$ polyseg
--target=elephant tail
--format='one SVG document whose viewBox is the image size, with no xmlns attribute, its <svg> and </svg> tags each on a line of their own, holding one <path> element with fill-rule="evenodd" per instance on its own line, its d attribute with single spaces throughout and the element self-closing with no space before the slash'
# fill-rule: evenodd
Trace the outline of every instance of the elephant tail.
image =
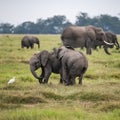
<svg viewBox="0 0 120 120">
<path fill-rule="evenodd" d="M 87 68 L 85 67 L 84 66 L 81 72 L 83 74 L 86 72 Z"/>
</svg>

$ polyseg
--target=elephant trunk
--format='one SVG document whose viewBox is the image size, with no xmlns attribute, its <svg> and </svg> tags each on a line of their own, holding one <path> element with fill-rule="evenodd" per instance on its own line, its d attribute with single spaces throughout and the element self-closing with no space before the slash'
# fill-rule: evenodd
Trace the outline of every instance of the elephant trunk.
<svg viewBox="0 0 120 120">
<path fill-rule="evenodd" d="M 31 72 L 36 79 L 40 79 L 33 68 L 33 67 L 30 66 L 30 68 Z"/>
<path fill-rule="evenodd" d="M 118 42 L 115 42 L 116 49 L 120 49 L 118 48 L 120 47 Z"/>
</svg>

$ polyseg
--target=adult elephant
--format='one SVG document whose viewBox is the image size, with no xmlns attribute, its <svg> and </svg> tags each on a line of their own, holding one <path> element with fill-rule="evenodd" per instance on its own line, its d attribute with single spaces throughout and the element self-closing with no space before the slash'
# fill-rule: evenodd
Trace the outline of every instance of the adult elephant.
<svg viewBox="0 0 120 120">
<path fill-rule="evenodd" d="M 40 42 L 38 38 L 34 36 L 24 36 L 21 41 L 21 48 L 22 48 L 26 47 L 28 50 L 29 46 L 32 50 L 34 47 L 34 43 L 38 44 L 38 48 L 40 48 Z"/>
<path fill-rule="evenodd" d="M 106 41 L 106 38 L 105 33 L 102 28 L 100 28 L 93 26 L 89 25 L 91 26 L 70 26 L 66 28 L 63 32 L 61 36 L 61 40 L 62 40 L 64 46 L 72 46 L 73 48 L 82 47 L 86 47 L 87 51 L 86 52 L 87 54 L 91 54 L 92 53 L 91 49 L 93 45 L 96 40 L 102 41 L 106 44 L 110 46 L 112 45 L 114 45 L 103 41 Z"/>
<path fill-rule="evenodd" d="M 62 67 L 61 69 L 62 79 L 65 85 L 71 85 L 75 84 L 75 78 L 78 77 L 79 77 L 79 84 L 82 84 L 82 81 L 83 75 L 86 71 L 88 67 L 88 61 L 84 54 L 80 52 L 74 50 L 72 47 L 68 46 L 64 47 L 66 46 L 64 46 L 60 47 L 60 48 L 56 50 L 56 55 L 59 59 L 61 63 Z"/>
<path fill-rule="evenodd" d="M 96 49 L 99 45 L 100 49 L 102 45 L 103 46 L 105 53 L 110 55 L 109 50 L 108 52 L 108 48 L 113 48 L 115 45 L 117 50 L 118 48 L 119 50 L 119 44 L 117 39 L 117 35 L 111 32 L 105 32 L 106 37 L 107 39 L 105 40 L 109 43 L 110 43 L 114 44 L 111 46 L 107 46 L 109 45 L 104 44 L 104 42 L 98 40 L 95 42 L 94 43 L 93 48 Z"/>
<path fill-rule="evenodd" d="M 58 60 L 54 51 L 53 52 L 49 52 L 45 50 L 42 51 L 38 53 L 33 55 L 30 59 L 29 63 L 31 72 L 35 78 L 39 80 L 39 83 L 48 83 L 48 80 L 52 72 L 58 74 L 60 73 L 60 69 L 61 67 L 59 59 Z M 38 69 L 41 68 L 42 70 L 42 72 L 40 76 L 37 75 L 35 71 Z M 62 81 L 60 78 L 60 83 L 62 83 Z"/>
</svg>

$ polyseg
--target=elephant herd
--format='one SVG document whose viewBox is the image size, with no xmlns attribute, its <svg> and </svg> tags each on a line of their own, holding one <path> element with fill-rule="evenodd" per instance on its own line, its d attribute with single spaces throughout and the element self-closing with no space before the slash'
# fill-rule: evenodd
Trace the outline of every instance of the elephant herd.
<svg viewBox="0 0 120 120">
<path fill-rule="evenodd" d="M 71 26 L 69 27 L 64 30 L 61 36 L 61 40 L 62 40 L 64 46 L 71 46 L 75 48 L 81 47 L 79 48 L 81 48 L 85 47 L 86 49 L 86 53 L 88 54 L 92 54 L 92 49 L 91 51 L 92 47 L 94 49 L 98 46 L 103 46 L 104 50 L 107 54 L 111 54 L 108 52 L 108 48 L 113 48 L 114 46 L 115 45 L 118 50 L 119 48 L 119 44 L 117 38 L 117 37 L 114 33 L 110 32 L 104 32 L 102 28 L 99 28 L 94 26 L 88 25 L 90 26 L 82 26 L 84 27 L 76 26 Z"/>
<path fill-rule="evenodd" d="M 70 26 L 64 29 L 64 30 L 61 36 L 61 40 L 63 44 L 64 45 L 58 48 L 54 48 L 52 52 L 50 52 L 46 50 L 40 51 L 41 52 L 35 54 L 31 57 L 29 62 L 30 68 L 30 70 L 33 76 L 37 79 L 38 79 L 40 84 L 43 83 L 48 83 L 49 78 L 52 72 L 58 74 L 60 74 L 60 83 L 64 84 L 65 85 L 74 85 L 75 83 L 75 78 L 78 77 L 79 79 L 79 84 L 82 84 L 82 79 L 85 72 L 87 71 L 88 67 L 88 61 L 86 57 L 83 53 L 76 50 L 73 48 L 79 48 L 77 47 L 84 48 L 85 46 L 86 50 L 87 55 L 88 54 L 92 54 L 92 49 L 96 49 L 99 45 L 99 47 L 103 46 L 104 50 L 107 54 L 110 54 L 108 50 L 108 48 L 113 48 L 115 44 L 117 50 L 118 48 L 119 50 L 119 44 L 117 38 L 117 36 L 111 32 L 104 32 L 102 28 L 100 28 L 93 26 L 89 25 L 91 26 L 81 26 L 83 27 L 77 26 Z M 39 38 L 26 36 L 21 40 L 21 46 L 22 48 L 27 47 L 27 48 L 31 47 L 31 50 L 34 46 L 34 42 L 38 44 L 38 48 L 40 47 L 40 43 L 38 39 Z M 41 75 L 37 75 L 36 70 L 38 69 L 41 68 Z"/>
</svg>

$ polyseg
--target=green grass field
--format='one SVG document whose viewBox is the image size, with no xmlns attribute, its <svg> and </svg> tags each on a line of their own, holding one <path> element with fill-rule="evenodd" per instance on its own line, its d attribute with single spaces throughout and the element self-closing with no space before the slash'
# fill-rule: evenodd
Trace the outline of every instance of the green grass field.
<svg viewBox="0 0 120 120">
<path fill-rule="evenodd" d="M 0 120 L 120 120 L 120 50 L 113 49 L 109 49 L 112 55 L 106 55 L 102 48 L 97 51 L 93 51 L 92 55 L 86 55 L 89 62 L 89 66 L 87 71 L 83 78 L 83 86 L 78 85 L 78 81 L 76 78 L 76 85 L 72 86 L 66 86 L 59 84 L 59 75 L 55 74 L 52 74 L 47 85 L 40 85 L 38 81 L 33 77 L 29 69 L 29 59 L 35 52 L 40 51 L 45 49 L 51 51 L 54 47 L 58 47 L 62 45 L 60 39 L 60 35 L 35 35 L 40 38 L 41 46 L 39 50 L 36 44 L 34 49 L 20 49 L 20 42 L 23 35 L 0 35 Z M 14 84 L 8 85 L 8 81 L 14 76 L 17 78 Z M 85 50 L 81 51 L 86 54 Z M 120 42 L 120 36 L 119 38 L 119 44 Z M 39 69 L 37 72 L 41 72 Z M 75 49 L 80 50 L 81 49 Z"/>
</svg>

